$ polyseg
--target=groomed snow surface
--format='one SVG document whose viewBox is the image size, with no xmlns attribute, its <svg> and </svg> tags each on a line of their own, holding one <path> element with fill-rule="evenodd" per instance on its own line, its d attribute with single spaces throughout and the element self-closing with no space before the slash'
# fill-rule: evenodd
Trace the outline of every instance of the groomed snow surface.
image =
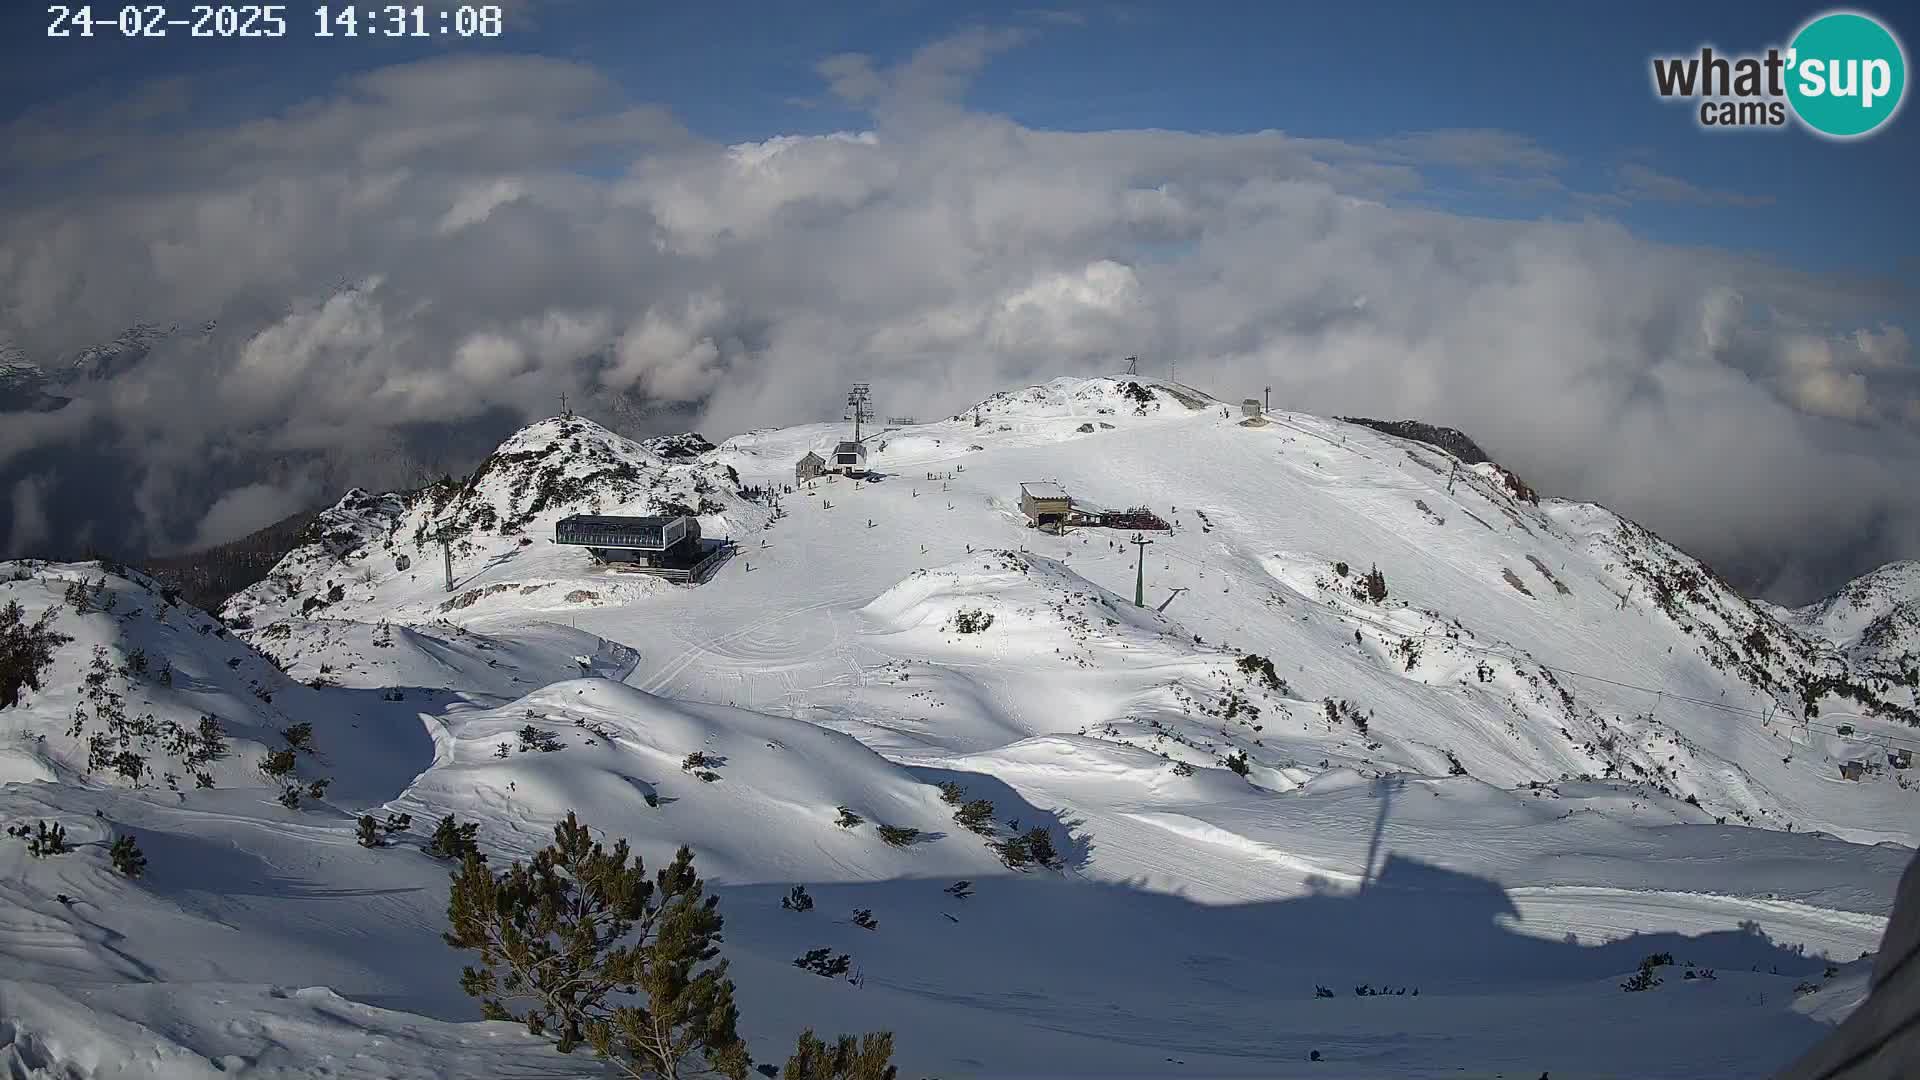
<svg viewBox="0 0 1920 1080">
<path fill-rule="evenodd" d="M 1599 507 L 1527 498 L 1496 469 L 1363 428 L 1285 412 L 1256 423 L 1192 390 L 1141 380 L 1062 380 L 990 398 L 952 419 L 872 435 L 869 481 L 825 480 L 770 501 L 801 455 L 847 437 L 839 424 L 642 445 L 570 416 L 535 424 L 504 444 L 472 481 L 402 496 L 351 492 L 273 572 L 214 618 L 169 600 L 152 580 L 97 564 L 0 564 L 0 593 L 68 635 L 41 690 L 0 714 L 0 821 L 63 823 L 76 850 L 45 859 L 0 836 L 0 1074 L 15 1078 L 579 1077 L 598 1068 L 506 1023 L 484 1023 L 457 983 L 466 956 L 443 944 L 448 867 L 420 850 L 440 815 L 474 821 L 497 866 L 538 849 L 569 810 L 658 865 L 684 842 L 720 900 L 746 1034 L 756 1059 L 782 1064 L 798 1031 L 894 1030 L 902 1077 L 1711 1077 L 1764 1075 L 1796 1057 L 1854 1009 L 1920 826 L 1920 795 L 1888 751 L 1917 744 L 1905 627 L 1920 576 L 1890 569 L 1822 606 L 1789 613 L 1747 603 L 1678 551 Z M 739 549 L 697 587 L 602 571 L 550 538 L 561 515 L 692 511 Z M 1054 482 L 1090 505 L 1147 506 L 1176 526 L 1145 549 L 1146 607 L 1136 607 L 1133 534 L 1088 528 L 1053 537 L 1023 527 L 1020 483 Z M 1064 857 L 1058 869 L 1009 870 L 940 798 L 947 782 L 994 803 L 997 836 L 1044 826 Z M 257 764 L 311 724 L 291 774 L 309 793 L 290 809 Z M 134 779 L 89 764 L 89 736 L 112 729 L 146 760 Z M 358 815 L 411 814 L 413 827 L 380 850 L 354 842 Z M 820 978 L 791 963 L 821 945 L 852 956 L 859 983 Z M 1883 707 L 1828 693 L 1810 716 L 1799 690 L 1813 676 L 1857 682 Z M 149 859 L 139 880 L 112 871 L 106 846 L 130 833 Z M 188 737 L 212 716 L 230 752 L 205 762 Z M 1644 957 L 1671 953 L 1651 991 L 1621 991 Z M 910 846 L 883 844 L 878 824 L 920 829 Z M 796 915 L 778 901 L 798 883 L 817 905 Z M 454 591 L 445 591 L 441 531 L 452 530 Z M 559 749 L 522 745 L 529 724 Z"/>
</svg>

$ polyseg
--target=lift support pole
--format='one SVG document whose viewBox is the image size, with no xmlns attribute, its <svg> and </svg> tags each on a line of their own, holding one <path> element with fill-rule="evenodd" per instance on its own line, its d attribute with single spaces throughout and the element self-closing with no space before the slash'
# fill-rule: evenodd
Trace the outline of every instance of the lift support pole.
<svg viewBox="0 0 1920 1080">
<path fill-rule="evenodd" d="M 1136 534 L 1130 541 L 1137 548 L 1139 555 L 1139 561 L 1136 578 L 1136 607 L 1144 607 L 1144 548 L 1154 542 L 1143 538 L 1140 534 Z"/>
</svg>

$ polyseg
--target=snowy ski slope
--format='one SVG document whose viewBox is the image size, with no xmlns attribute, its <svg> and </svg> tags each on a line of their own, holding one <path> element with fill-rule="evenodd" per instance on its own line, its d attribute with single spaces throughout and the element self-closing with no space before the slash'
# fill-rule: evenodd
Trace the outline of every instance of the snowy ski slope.
<svg viewBox="0 0 1920 1080">
<path fill-rule="evenodd" d="M 1362 427 L 1284 411 L 1254 421 L 1194 390 L 1144 380 L 1094 379 L 1020 388 L 942 421 L 873 434 L 866 483 L 839 478 L 781 495 L 798 457 L 847 437 L 841 424 L 755 432 L 723 441 L 630 442 L 576 416 L 542 421 L 513 436 L 470 479 L 407 494 L 349 493 L 282 564 L 213 619 L 168 600 L 149 579 L 90 564 L 0 567 L 0 591 L 69 634 L 43 691 L 0 713 L 0 819 L 64 822 L 78 850 L 44 860 L 0 839 L 0 1062 L 25 1077 L 578 1076 L 586 1069 L 510 1025 L 484 1023 L 457 987 L 462 956 L 443 945 L 447 867 L 418 850 L 433 819 L 454 812 L 502 859 L 536 850 L 569 809 L 658 863 L 685 842 L 720 895 L 746 1032 L 756 1057 L 781 1062 L 798 1028 L 896 1031 L 903 1077 L 1761 1076 L 1805 1050 L 1859 1001 L 1899 875 L 1920 835 L 1920 795 L 1887 752 L 1914 745 L 1913 648 L 1898 622 L 1920 596 L 1918 577 L 1893 566 L 1800 613 L 1749 603 L 1684 554 L 1599 507 L 1533 497 L 1517 476 Z M 692 511 L 739 549 L 698 587 L 609 572 L 550 539 L 561 515 Z M 1135 607 L 1132 534 L 1085 528 L 1057 537 L 1023 527 L 1018 484 L 1038 479 L 1106 508 L 1146 505 L 1175 526 L 1145 549 L 1146 608 Z M 946 781 L 995 804 L 995 835 L 1044 826 L 1065 858 L 1059 870 L 1010 870 L 940 799 Z M 416 824 L 394 848 L 366 850 L 352 836 L 360 813 L 409 813 Z M 818 945 L 852 954 L 862 982 L 821 980 L 790 961 Z M 132 779 L 90 759 L 88 737 L 109 728 L 146 762 Z M 133 833 L 151 862 L 137 882 L 111 872 L 104 846 Z M 256 767 L 302 722 L 313 734 L 278 782 Z M 207 764 L 186 736 L 210 715 L 229 736 L 228 756 Z M 1619 990 L 1645 955 L 1675 956 L 1652 992 Z M 63 600 L 72 582 L 104 580 L 84 613 Z M 804 883 L 818 908 L 794 915 L 777 900 Z M 880 823 L 922 830 L 903 848 L 879 841 Z M 455 588 L 446 592 L 440 535 L 450 536 Z M 1377 566 L 1387 595 L 1367 598 L 1362 575 Z M 102 719 L 101 694 L 119 695 L 121 724 Z"/>
</svg>

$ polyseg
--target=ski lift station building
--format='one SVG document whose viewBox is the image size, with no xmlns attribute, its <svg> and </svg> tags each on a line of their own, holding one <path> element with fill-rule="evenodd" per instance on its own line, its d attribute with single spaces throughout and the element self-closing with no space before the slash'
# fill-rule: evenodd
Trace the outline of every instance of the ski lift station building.
<svg viewBox="0 0 1920 1080">
<path fill-rule="evenodd" d="M 572 515 L 556 522 L 556 543 L 586 547 L 590 555 L 598 562 L 636 564 L 651 567 L 674 567 L 690 565 L 698 561 L 701 548 L 701 531 L 697 518 L 690 516 L 632 516 Z"/>
<path fill-rule="evenodd" d="M 852 440 L 838 442 L 832 454 L 830 470 L 858 477 L 867 471 L 867 448 L 863 442 Z"/>
<path fill-rule="evenodd" d="M 1020 501 L 1021 509 L 1033 527 L 1058 529 L 1066 523 L 1073 510 L 1071 498 L 1066 490 L 1055 482 L 1029 482 L 1020 484 Z"/>
</svg>

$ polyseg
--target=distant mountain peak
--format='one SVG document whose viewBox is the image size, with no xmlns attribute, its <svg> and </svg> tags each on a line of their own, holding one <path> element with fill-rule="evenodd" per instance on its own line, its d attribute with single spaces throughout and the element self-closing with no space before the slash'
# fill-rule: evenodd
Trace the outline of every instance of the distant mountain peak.
<svg viewBox="0 0 1920 1080">
<path fill-rule="evenodd" d="M 450 542 L 456 577 L 482 566 L 503 566 L 552 536 L 554 522 L 570 513 L 683 514 L 712 518 L 719 531 L 764 520 L 765 512 L 747 506 L 735 470 L 704 455 L 713 445 L 693 432 L 636 442 L 578 414 L 536 420 L 509 435 L 463 479 L 447 478 L 410 492 L 374 493 L 355 488 L 319 514 L 265 580 L 232 596 L 227 612 L 256 621 L 329 610 L 340 604 L 355 610 L 391 608 L 397 596 L 414 591 L 417 573 L 441 559 L 440 539 Z M 414 602 L 439 606 L 447 598 L 428 592 Z"/>
<path fill-rule="evenodd" d="M 642 445 L 665 460 L 690 460 L 715 449 L 716 445 L 695 431 L 664 435 L 641 440 Z"/>
<path fill-rule="evenodd" d="M 61 376 L 64 381 L 85 380 L 95 381 L 109 379 L 125 373 L 149 354 L 156 343 L 179 332 L 178 324 L 161 325 L 149 323 L 140 323 L 126 329 L 108 341 L 87 347 L 74 354 L 65 364 Z"/>
<path fill-rule="evenodd" d="M 1862 575 L 1818 602 L 1786 613 L 1788 618 L 1810 634 L 1825 639 L 1860 659 L 1896 664 L 1920 654 L 1920 561 L 1894 561 Z"/>
<path fill-rule="evenodd" d="M 1436 425 L 1413 419 L 1390 421 L 1358 417 L 1338 417 L 1343 422 L 1365 426 L 1384 433 L 1425 443 L 1444 450 L 1470 465 L 1493 461 L 1472 438 L 1457 429 Z"/>
<path fill-rule="evenodd" d="M 1068 416 L 1133 415 L 1184 414 L 1212 404 L 1144 377 L 1123 376 L 1103 377 L 1063 377 L 1018 389 L 994 393 L 953 418 L 959 421 L 977 416 L 983 421 L 1056 418 Z"/>
</svg>

